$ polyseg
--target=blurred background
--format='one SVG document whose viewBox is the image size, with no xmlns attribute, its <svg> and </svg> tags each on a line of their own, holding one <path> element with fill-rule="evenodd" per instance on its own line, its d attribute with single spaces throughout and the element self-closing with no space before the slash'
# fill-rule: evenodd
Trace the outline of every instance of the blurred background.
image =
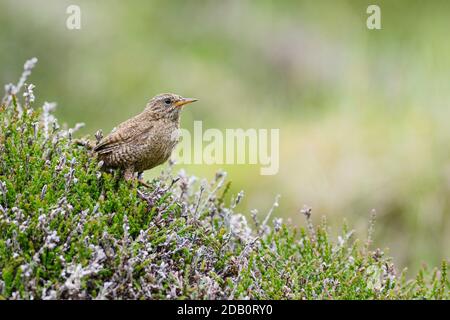
<svg viewBox="0 0 450 320">
<path fill-rule="evenodd" d="M 282 197 L 274 215 L 289 219 L 296 225 L 305 225 L 299 210 L 305 204 L 313 208 L 313 217 L 317 222 L 325 215 L 336 235 L 345 220 L 362 237 L 366 236 L 371 209 L 376 209 L 375 245 L 385 248 L 399 266 L 414 271 L 424 262 L 433 265 L 450 256 L 450 40 L 450 2 L 409 0 L 383 1 L 346 0 L 292 1 L 259 0 L 129 1 L 0 0 L 0 79 L 3 84 L 17 81 L 25 60 L 37 56 L 39 62 L 30 79 L 36 86 L 36 105 L 42 105 L 44 101 L 57 101 L 59 119 L 71 126 L 78 122 L 87 123 L 80 135 L 92 134 L 101 127 L 106 134 L 118 123 L 140 112 L 149 98 L 160 92 L 172 92 L 201 99 L 183 112 L 182 127 L 190 129 L 194 120 L 203 120 L 203 128 L 280 128 L 280 170 L 276 176 L 260 176 L 260 165 L 230 165 L 226 166 L 184 165 L 176 167 L 203 178 L 212 179 L 218 169 L 227 170 L 235 194 L 243 188 L 246 196 L 241 209 L 246 215 L 253 207 L 264 217 L 278 193 Z M 375 2 L 381 7 L 382 30 L 366 29 L 367 7 Z M 68 30 L 66 9 L 72 3 L 81 7 L 81 30 Z M 159 173 L 160 167 L 147 174 L 151 178 Z"/>
</svg>

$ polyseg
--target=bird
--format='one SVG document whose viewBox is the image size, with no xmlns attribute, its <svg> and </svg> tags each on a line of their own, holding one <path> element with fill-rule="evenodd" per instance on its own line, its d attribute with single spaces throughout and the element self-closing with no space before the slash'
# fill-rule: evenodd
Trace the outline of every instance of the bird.
<svg viewBox="0 0 450 320">
<path fill-rule="evenodd" d="M 143 172 L 153 168 L 166 162 L 170 157 L 172 152 L 179 141 L 180 123 L 180 114 L 183 107 L 198 100 L 193 98 L 185 98 L 179 95 L 171 93 L 164 93 L 157 95 L 149 100 L 144 110 L 139 114 L 121 123 L 110 134 L 103 138 L 92 148 L 98 159 L 103 162 L 103 166 L 108 169 L 118 169 L 122 170 L 124 179 L 128 181 L 134 179 L 136 172 L 139 182 L 145 185 L 140 178 Z"/>
</svg>

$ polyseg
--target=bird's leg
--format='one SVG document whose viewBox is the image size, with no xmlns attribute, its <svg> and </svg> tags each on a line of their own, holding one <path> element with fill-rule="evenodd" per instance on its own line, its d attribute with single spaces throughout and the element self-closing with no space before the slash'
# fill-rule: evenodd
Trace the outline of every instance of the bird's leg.
<svg viewBox="0 0 450 320">
<path fill-rule="evenodd" d="M 134 179 L 134 167 L 132 166 L 125 168 L 124 173 L 124 179 L 127 181 L 137 181 L 135 180 Z M 138 184 L 142 185 L 148 188 L 150 188 L 150 185 L 145 182 L 144 183 L 142 172 L 139 172 L 138 175 L 137 180 Z"/>
<path fill-rule="evenodd" d="M 124 177 L 126 181 L 128 181 L 133 180 L 134 176 L 134 167 L 130 166 L 132 167 L 129 167 L 125 168 L 124 173 Z"/>
</svg>

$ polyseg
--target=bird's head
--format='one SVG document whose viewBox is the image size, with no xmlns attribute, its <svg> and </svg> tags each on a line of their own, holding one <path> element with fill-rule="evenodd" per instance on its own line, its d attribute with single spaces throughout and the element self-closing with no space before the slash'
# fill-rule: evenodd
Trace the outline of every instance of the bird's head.
<svg viewBox="0 0 450 320">
<path fill-rule="evenodd" d="M 161 117 L 167 117 L 174 120 L 178 119 L 181 109 L 186 105 L 193 102 L 197 101 L 197 99 L 189 98 L 185 98 L 179 95 L 169 93 L 160 94 L 152 98 L 148 103 L 146 109 L 147 110 Z"/>
</svg>

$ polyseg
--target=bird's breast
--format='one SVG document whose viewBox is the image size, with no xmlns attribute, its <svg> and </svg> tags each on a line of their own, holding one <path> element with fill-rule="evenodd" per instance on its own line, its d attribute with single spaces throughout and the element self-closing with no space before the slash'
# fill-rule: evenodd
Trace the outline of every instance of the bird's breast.
<svg viewBox="0 0 450 320">
<path fill-rule="evenodd" d="M 181 133 L 178 127 L 168 127 L 161 127 L 148 135 L 147 140 L 140 142 L 142 143 L 141 147 L 143 152 L 140 153 L 140 156 L 137 162 L 137 166 L 141 171 L 149 169 L 161 164 L 168 160 L 173 150 L 180 139 Z"/>
</svg>

